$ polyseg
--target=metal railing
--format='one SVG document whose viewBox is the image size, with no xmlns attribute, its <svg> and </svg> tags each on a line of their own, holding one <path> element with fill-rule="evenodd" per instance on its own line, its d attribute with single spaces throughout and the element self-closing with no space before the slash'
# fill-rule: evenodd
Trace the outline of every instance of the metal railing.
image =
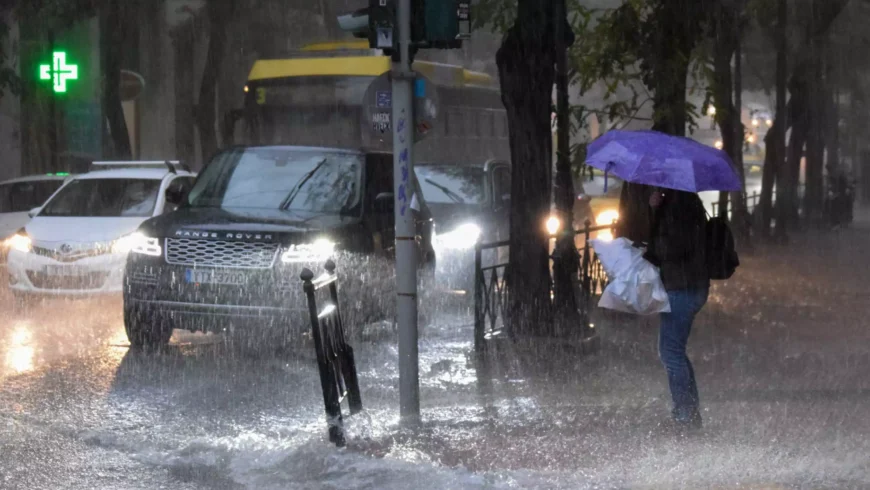
<svg viewBox="0 0 870 490">
<path fill-rule="evenodd" d="M 615 233 L 616 224 L 592 227 L 590 221 L 586 220 L 583 230 L 575 230 L 575 236 L 583 235 L 583 246 L 578 248 L 581 261 L 577 281 L 578 289 L 577 293 L 579 310 L 585 323 L 587 324 L 593 299 L 601 294 L 608 283 L 607 275 L 598 257 L 590 243 L 593 234 L 603 232 Z"/>
<path fill-rule="evenodd" d="M 499 263 L 496 251 L 500 248 L 509 246 L 510 241 L 503 241 L 486 244 L 480 243 L 475 247 L 474 311 L 474 336 L 475 350 L 479 352 L 483 349 L 486 340 L 496 337 L 506 333 L 507 320 L 509 312 L 506 283 L 506 275 L 508 268 L 508 263 Z M 492 251 L 496 257 L 493 265 L 483 266 L 483 251 Z"/>
<path fill-rule="evenodd" d="M 304 269 L 301 274 L 303 289 L 307 298 L 313 339 L 315 348 L 327 421 L 329 441 L 341 447 L 346 445 L 341 408 L 341 402 L 347 398 L 351 416 L 362 410 L 361 396 L 353 351 L 346 339 L 339 307 L 335 263 L 330 260 L 325 265 L 326 272 L 316 279 L 312 270 Z M 325 305 L 318 311 L 317 293 L 326 291 Z"/>
<path fill-rule="evenodd" d="M 492 265 L 483 265 L 483 254 L 487 251 L 493 251 L 510 245 L 509 241 L 478 244 L 475 249 L 474 312 L 474 332 L 475 350 L 479 352 L 484 349 L 486 341 L 500 337 L 511 337 L 509 316 L 510 312 L 509 291 L 506 280 L 510 263 L 494 260 Z M 577 247 L 579 262 L 578 275 L 575 281 L 577 306 L 583 325 L 588 325 L 592 302 L 596 296 L 600 295 L 608 282 L 606 274 L 590 242 L 594 234 L 605 232 L 612 233 L 616 224 L 591 227 L 591 222 L 587 220 L 583 228 L 574 231 L 575 241 L 582 236 L 582 244 Z"/>
<path fill-rule="evenodd" d="M 751 214 L 757 209 L 760 203 L 761 195 L 758 191 L 755 191 L 751 194 L 743 193 L 742 195 L 747 212 Z M 806 190 L 806 185 L 804 184 L 798 187 L 798 193 L 797 195 L 799 208 L 803 205 L 803 200 Z M 719 201 L 714 201 L 711 205 L 711 216 L 718 216 L 719 206 Z M 730 219 L 732 212 L 733 201 L 729 196 L 728 205 L 728 216 Z M 771 196 L 772 204 L 775 205 L 776 201 L 776 192 L 774 189 Z"/>
</svg>

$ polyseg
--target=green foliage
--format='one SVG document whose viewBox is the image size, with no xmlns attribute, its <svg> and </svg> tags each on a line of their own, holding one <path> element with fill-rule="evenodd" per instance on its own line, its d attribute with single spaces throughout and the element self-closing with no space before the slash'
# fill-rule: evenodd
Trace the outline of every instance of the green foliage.
<svg viewBox="0 0 870 490">
<path fill-rule="evenodd" d="M 596 117 L 600 123 L 614 126 L 636 119 L 638 112 L 653 99 L 642 83 L 641 60 L 638 35 L 640 25 L 644 20 L 641 14 L 643 9 L 639 1 L 633 1 L 631 7 L 608 10 L 595 10 L 587 8 L 578 0 L 572 0 L 569 17 L 573 29 L 577 35 L 577 40 L 568 53 L 571 70 L 571 83 L 584 95 L 598 87 L 602 88 L 601 103 L 593 107 L 578 107 L 573 111 L 578 128 L 587 128 L 591 117 Z"/>
<path fill-rule="evenodd" d="M 667 18 L 663 0 L 627 0 L 617 8 L 590 8 L 585 0 L 568 0 L 569 22 L 577 38 L 569 50 L 570 84 L 583 95 L 595 94 L 595 103 L 572 106 L 571 117 L 572 134 L 581 136 L 588 135 L 591 122 L 596 119 L 603 131 L 624 126 L 633 121 L 651 121 L 664 117 L 662 113 L 653 112 L 651 119 L 638 116 L 642 111 L 649 110 L 653 102 L 652 86 L 659 67 L 659 55 L 671 41 L 660 33 L 669 31 L 674 19 Z M 483 27 L 503 33 L 512 26 L 516 18 L 517 0 L 482 0 L 476 5 L 475 20 L 478 27 Z M 690 87 L 706 87 L 713 72 L 709 65 L 709 50 L 697 50 L 693 55 Z M 709 0 L 692 0 L 683 12 L 687 17 L 681 21 L 692 29 L 704 29 Z M 685 109 L 690 128 L 695 128 L 700 108 L 688 102 Z"/>
</svg>

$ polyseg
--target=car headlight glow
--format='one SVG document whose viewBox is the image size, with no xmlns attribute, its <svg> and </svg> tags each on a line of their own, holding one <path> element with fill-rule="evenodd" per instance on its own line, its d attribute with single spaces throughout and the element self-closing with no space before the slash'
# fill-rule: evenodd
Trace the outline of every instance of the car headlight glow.
<svg viewBox="0 0 870 490">
<path fill-rule="evenodd" d="M 331 257 L 335 251 L 336 243 L 325 238 L 316 240 L 314 242 L 305 244 L 295 244 L 288 247 L 281 256 L 282 263 L 318 262 L 325 261 Z"/>
<path fill-rule="evenodd" d="M 619 212 L 616 210 L 608 210 L 602 212 L 597 215 L 596 220 L 596 224 L 600 226 L 611 225 L 619 219 Z"/>
<path fill-rule="evenodd" d="M 561 227 L 561 220 L 555 216 L 550 216 L 546 222 L 545 225 L 547 232 L 551 235 L 556 235 L 560 231 Z"/>
<path fill-rule="evenodd" d="M 600 213 L 596 218 L 596 225 L 601 226 L 612 226 L 619 218 L 619 214 L 617 210 L 608 210 Z M 603 241 L 611 241 L 615 238 L 612 229 L 600 230 L 596 235 L 596 238 Z"/>
<path fill-rule="evenodd" d="M 152 256 L 161 256 L 162 250 L 159 238 L 148 237 L 139 231 L 134 233 L 124 236 L 115 241 L 112 246 L 113 253 L 125 254 L 130 252 Z"/>
<path fill-rule="evenodd" d="M 19 232 L 14 235 L 5 241 L 7 245 L 10 249 L 25 253 L 29 253 L 32 249 L 32 239 L 23 232 Z"/>
<path fill-rule="evenodd" d="M 482 232 L 481 228 L 477 225 L 472 223 L 467 223 L 458 227 L 447 233 L 436 235 L 434 238 L 435 244 L 439 247 L 447 249 L 455 249 L 459 250 L 472 248 L 476 245 L 481 236 Z"/>
</svg>

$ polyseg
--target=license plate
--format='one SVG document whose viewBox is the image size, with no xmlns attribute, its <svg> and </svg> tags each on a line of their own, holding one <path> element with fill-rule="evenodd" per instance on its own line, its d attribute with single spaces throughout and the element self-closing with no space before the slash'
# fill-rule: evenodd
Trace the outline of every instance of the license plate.
<svg viewBox="0 0 870 490">
<path fill-rule="evenodd" d="M 244 272 L 236 271 L 204 270 L 199 270 L 187 269 L 185 277 L 187 283 L 198 284 L 238 285 L 243 285 L 247 283 Z"/>
<path fill-rule="evenodd" d="M 50 277 L 73 277 L 81 275 L 79 270 L 77 268 L 65 266 L 45 266 L 43 269 L 44 274 Z"/>
</svg>

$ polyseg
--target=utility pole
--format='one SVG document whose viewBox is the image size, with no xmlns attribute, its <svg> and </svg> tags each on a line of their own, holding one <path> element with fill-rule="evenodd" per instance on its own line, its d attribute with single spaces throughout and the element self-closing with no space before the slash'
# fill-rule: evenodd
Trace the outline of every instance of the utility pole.
<svg viewBox="0 0 870 490">
<path fill-rule="evenodd" d="M 351 13 L 338 16 L 339 27 L 359 38 L 368 38 L 370 49 L 381 49 L 393 59 L 390 77 L 391 126 L 393 139 L 394 177 L 394 207 L 396 246 L 397 307 L 399 367 L 400 413 L 402 422 L 408 426 L 420 423 L 417 286 L 418 256 L 415 212 L 411 207 L 415 196 L 422 210 L 425 204 L 415 185 L 413 158 L 413 144 L 428 133 L 417 128 L 433 128 L 435 97 L 426 94 L 428 82 L 422 75 L 419 79 L 411 68 L 416 49 L 461 49 L 463 40 L 470 38 L 471 33 L 470 0 L 431 0 L 369 0 L 369 7 Z M 381 100 L 384 89 L 380 87 L 380 79 L 376 79 L 367 91 L 366 100 Z M 420 102 L 422 109 L 415 115 L 415 102 Z M 372 121 L 377 124 L 383 114 L 377 113 Z"/>
<path fill-rule="evenodd" d="M 577 271 L 580 264 L 575 245 L 573 208 L 576 199 L 571 168 L 570 131 L 570 110 L 568 60 L 567 51 L 573 37 L 567 22 L 567 13 L 566 0 L 554 0 L 552 8 L 556 73 L 555 78 L 556 91 L 557 141 L 555 183 L 555 205 L 562 225 L 556 237 L 556 250 L 554 254 L 553 271 L 555 301 L 559 318 L 560 332 L 565 324 L 576 325 L 578 320 L 576 313 L 578 310 L 574 293 L 574 283 Z"/>
<path fill-rule="evenodd" d="M 417 312 L 417 270 L 416 227 L 411 202 L 415 192 L 413 161 L 414 122 L 412 84 L 416 76 L 411 67 L 411 0 L 397 0 L 397 49 L 393 56 L 392 77 L 392 112 L 395 212 L 398 342 L 399 364 L 400 412 L 403 424 L 415 425 L 420 422 L 419 380 Z"/>
<path fill-rule="evenodd" d="M 782 242 L 787 241 L 787 223 L 789 219 L 788 198 L 789 170 L 786 166 L 791 164 L 787 159 L 786 154 L 787 148 L 786 141 L 788 122 L 786 92 L 788 88 L 788 62 L 787 58 L 788 46 L 788 0 L 778 0 L 778 9 L 776 76 L 777 91 L 776 96 L 776 118 L 783 122 L 776 127 L 776 181 L 777 197 L 775 206 L 776 218 L 775 237 Z"/>
</svg>

